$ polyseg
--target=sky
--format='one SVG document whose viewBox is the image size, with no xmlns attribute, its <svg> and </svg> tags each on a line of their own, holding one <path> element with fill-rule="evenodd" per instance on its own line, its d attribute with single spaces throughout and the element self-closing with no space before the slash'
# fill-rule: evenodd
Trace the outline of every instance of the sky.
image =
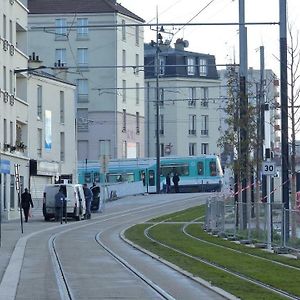
<svg viewBox="0 0 300 300">
<path fill-rule="evenodd" d="M 239 18 L 239 0 L 165 0 L 161 1 L 153 0 L 119 0 L 118 2 L 142 18 L 148 23 L 156 23 L 156 11 L 158 11 L 158 23 L 186 23 L 195 16 L 191 23 L 203 23 L 238 22 Z M 177 32 L 174 36 L 165 33 L 163 37 L 172 41 L 172 47 L 177 38 L 182 38 L 189 41 L 189 47 L 185 50 L 215 55 L 217 64 L 221 65 L 228 63 L 239 62 L 239 45 L 238 26 L 191 26 L 188 25 L 183 28 L 176 26 L 164 27 L 165 31 L 174 33 Z M 259 70 L 260 62 L 259 46 L 264 46 L 265 50 L 265 65 L 266 69 L 271 69 L 279 76 L 279 25 L 247 25 L 248 37 L 248 66 Z M 279 0 L 245 0 L 245 22 L 279 22 Z M 300 29 L 300 0 L 287 0 L 288 19 L 288 23 L 293 26 L 294 36 Z M 145 27 L 145 42 L 149 42 L 156 39 L 155 32 L 147 27 Z"/>
</svg>

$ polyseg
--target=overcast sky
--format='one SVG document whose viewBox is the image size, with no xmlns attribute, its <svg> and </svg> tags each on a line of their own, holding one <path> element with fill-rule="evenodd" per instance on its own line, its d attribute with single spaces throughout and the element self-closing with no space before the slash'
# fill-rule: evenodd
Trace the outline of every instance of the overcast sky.
<svg viewBox="0 0 300 300">
<path fill-rule="evenodd" d="M 158 18 L 159 23 L 175 23 L 188 22 L 191 18 L 196 17 L 192 22 L 196 23 L 209 22 L 238 22 L 239 18 L 238 13 L 239 0 L 165 0 L 161 1 L 153 0 L 120 0 L 119 2 L 128 9 L 140 16 L 147 22 L 156 23 L 156 9 L 158 8 Z M 189 41 L 189 46 L 188 50 L 203 53 L 208 53 L 216 56 L 217 64 L 221 64 L 230 63 L 234 61 L 239 62 L 238 26 L 189 26 L 187 25 L 176 34 L 172 40 L 172 44 L 179 38 L 183 38 Z M 279 52 L 279 25 L 248 25 L 248 66 L 259 69 L 259 54 L 258 50 L 260 46 L 265 46 L 265 64 L 266 68 L 273 69 L 279 77 L 279 66 L 278 62 Z M 279 0 L 245 0 L 246 15 L 245 16 L 246 22 L 279 22 Z M 300 29 L 300 0 L 287 0 L 288 6 L 288 22 L 293 25 L 295 32 Z M 149 42 L 151 39 L 155 40 L 155 32 L 145 28 L 145 42 Z M 180 26 L 165 28 L 166 31 L 177 32 Z M 171 39 L 171 35 L 164 34 L 164 39 Z"/>
</svg>

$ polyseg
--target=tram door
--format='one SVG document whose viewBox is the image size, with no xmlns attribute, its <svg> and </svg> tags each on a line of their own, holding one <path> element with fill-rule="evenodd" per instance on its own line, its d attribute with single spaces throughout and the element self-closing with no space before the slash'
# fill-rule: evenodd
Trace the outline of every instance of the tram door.
<svg viewBox="0 0 300 300">
<path fill-rule="evenodd" d="M 153 170 L 147 170 L 148 172 L 148 192 L 150 193 L 154 193 L 156 192 L 156 188 L 155 171 Z"/>
</svg>

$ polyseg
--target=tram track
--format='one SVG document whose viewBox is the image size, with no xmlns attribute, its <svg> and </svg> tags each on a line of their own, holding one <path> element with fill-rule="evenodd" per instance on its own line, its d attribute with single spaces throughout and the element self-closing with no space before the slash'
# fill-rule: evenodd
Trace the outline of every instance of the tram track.
<svg viewBox="0 0 300 300">
<path fill-rule="evenodd" d="M 149 231 L 156 226 L 164 224 L 168 224 L 169 218 L 156 223 L 151 225 L 144 230 L 144 236 L 152 242 L 162 247 L 164 247 L 179 254 L 187 257 L 204 264 L 217 269 L 231 275 L 248 282 L 256 285 L 271 292 L 275 293 L 288 299 L 299 300 L 300 297 L 289 293 L 281 289 L 276 288 L 258 280 L 249 277 L 241 273 L 233 271 L 216 263 L 210 261 L 203 258 L 192 255 L 187 252 L 181 250 L 161 242 L 150 235 Z M 222 246 L 194 237 L 189 234 L 185 232 L 185 228 L 193 222 L 198 220 L 199 218 L 194 220 L 186 223 L 182 228 L 182 232 L 191 238 L 194 238 L 202 242 L 202 241 L 211 245 L 225 248 L 227 247 Z M 227 250 L 232 250 L 236 252 L 240 251 L 230 248 Z M 263 259 L 262 257 L 252 255 L 253 257 Z M 298 270 L 300 269 L 292 266 L 287 266 L 290 267 Z M 279 262 L 276 262 L 280 265 L 286 267 L 286 266 Z M 273 263 L 275 262 L 273 261 L 266 259 L 264 260 L 270 261 Z M 247 254 L 243 252 L 239 253 Z"/>
<path fill-rule="evenodd" d="M 48 246 L 59 291 L 60 298 L 64 300 L 74 300 L 75 298 L 71 286 L 69 282 L 67 273 L 65 269 L 64 263 L 60 253 L 62 250 L 57 247 L 57 241 L 64 238 L 64 235 L 75 230 L 92 227 L 106 222 L 110 222 L 117 219 L 125 218 L 130 219 L 132 223 L 141 221 L 141 217 L 135 215 L 142 212 L 149 212 L 149 218 L 153 213 L 151 214 L 152 209 L 156 209 L 170 206 L 175 201 L 169 201 L 159 205 L 146 205 L 142 207 L 127 210 L 120 212 L 116 212 L 109 215 L 97 217 L 102 219 L 96 220 L 83 221 L 83 224 L 73 223 L 69 223 L 65 229 L 59 232 L 52 234 L 48 241 Z M 94 237 L 96 243 L 102 248 L 121 265 L 134 275 L 151 289 L 162 299 L 175 300 L 172 296 L 162 288 L 141 273 L 129 263 L 121 257 L 108 246 L 104 244 L 101 240 L 102 231 L 99 231 Z M 190 201 L 190 198 L 186 198 L 186 202 Z M 105 229 L 108 231 L 113 225 Z M 182 204 L 185 200 L 180 200 Z"/>
</svg>

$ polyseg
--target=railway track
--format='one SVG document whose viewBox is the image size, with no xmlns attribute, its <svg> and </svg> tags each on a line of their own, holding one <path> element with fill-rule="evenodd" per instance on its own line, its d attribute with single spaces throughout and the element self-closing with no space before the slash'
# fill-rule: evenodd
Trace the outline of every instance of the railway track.
<svg viewBox="0 0 300 300">
<path fill-rule="evenodd" d="M 199 223 L 199 218 L 192 221 L 183 223 L 184 222 L 173 222 L 168 219 L 163 220 L 157 223 L 151 224 L 144 231 L 144 236 L 152 242 L 160 246 L 168 249 L 187 257 L 227 273 L 236 277 L 243 280 L 256 285 L 271 292 L 275 293 L 287 299 L 299 300 L 300 297 L 289 293 L 283 290 L 269 285 L 261 281 L 254 279 L 239 272 L 236 272 L 229 269 L 218 264 L 212 262 L 204 258 L 194 256 L 187 252 L 181 250 L 177 248 L 171 246 L 158 240 L 154 237 L 150 235 L 149 231 L 156 226 L 163 224 L 183 224 L 182 231 L 188 237 L 210 245 L 218 247 L 255 258 L 270 262 L 284 267 L 293 269 L 300 270 L 299 268 L 290 265 L 286 265 L 280 262 L 275 261 L 255 255 L 247 253 L 234 249 L 213 243 L 197 237 L 195 237 L 190 234 L 186 232 L 186 228 L 191 224 Z"/>
<path fill-rule="evenodd" d="M 99 228 L 104 227 L 106 228 L 93 234 L 93 238 L 98 248 L 100 248 L 107 253 L 120 265 L 133 275 L 135 276 L 136 280 L 140 281 L 145 289 L 145 286 L 156 295 L 153 299 L 165 299 L 172 300 L 177 299 L 163 287 L 162 287 L 153 280 L 138 270 L 137 267 L 117 253 L 111 246 L 103 241 L 102 237 L 106 231 L 109 231 L 116 227 L 125 220 L 130 220 L 130 223 L 138 223 L 156 215 L 153 211 L 163 211 L 165 208 L 166 212 L 170 206 L 174 206 L 174 201 L 170 201 L 159 205 L 148 205 L 138 208 L 131 209 L 121 212 L 117 212 L 107 215 L 103 215 L 96 219 L 80 222 L 82 223 L 68 223 L 63 230 L 52 234 L 48 241 L 48 247 L 52 263 L 59 292 L 60 299 L 67 300 L 71 300 L 78 299 L 78 291 L 74 290 L 74 283 L 72 283 L 73 278 L 70 278 L 70 266 L 66 262 L 64 255 L 65 251 L 62 246 L 62 241 L 69 240 L 68 236 L 74 234 L 74 231 L 89 232 L 91 228 Z M 184 206 L 184 202 L 188 203 L 190 199 L 185 200 L 180 200 L 180 206 Z M 225 298 L 218 296 L 217 295 L 215 299 Z M 180 207 L 176 208 L 180 211 Z M 206 289 L 208 287 L 202 287 Z"/>
</svg>

